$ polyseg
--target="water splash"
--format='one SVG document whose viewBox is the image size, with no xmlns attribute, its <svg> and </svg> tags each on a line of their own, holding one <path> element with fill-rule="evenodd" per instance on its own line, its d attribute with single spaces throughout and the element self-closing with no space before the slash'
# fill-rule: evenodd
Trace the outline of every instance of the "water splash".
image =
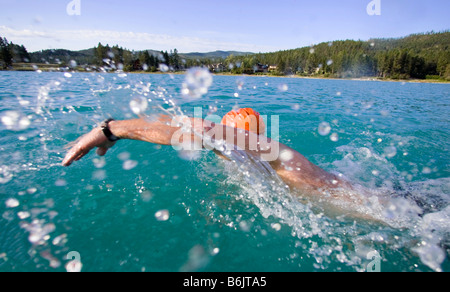
<svg viewBox="0 0 450 292">
<path fill-rule="evenodd" d="M 213 84 L 213 79 L 211 74 L 208 69 L 204 68 L 190 68 L 186 73 L 185 80 L 182 85 L 182 94 L 185 98 L 189 98 L 196 99 L 200 98 L 207 93 L 209 88 Z"/>
<path fill-rule="evenodd" d="M 25 130 L 30 126 L 31 122 L 29 118 L 27 116 L 20 112 L 16 111 L 6 111 L 6 112 L 2 114 L 1 120 L 4 126 L 9 130 L 17 131 L 21 131 Z"/>
</svg>

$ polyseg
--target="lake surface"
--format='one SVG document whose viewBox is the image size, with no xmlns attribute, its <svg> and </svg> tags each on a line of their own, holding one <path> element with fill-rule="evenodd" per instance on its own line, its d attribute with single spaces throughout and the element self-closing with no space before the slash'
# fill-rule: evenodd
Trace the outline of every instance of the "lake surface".
<svg viewBox="0 0 450 292">
<path fill-rule="evenodd" d="M 232 76 L 215 76 L 207 94 L 197 99 L 185 99 L 181 93 L 185 75 L 9 72 L 0 72 L 0 271 L 65 271 L 69 253 L 79 255 L 83 271 L 361 271 L 377 268 L 382 271 L 450 271 L 449 251 L 450 233 L 450 85 L 436 84 Z M 279 118 L 279 141 L 291 147 L 325 170 L 341 175 L 354 184 L 390 198 L 388 206 L 383 212 L 387 225 L 323 215 L 311 206 L 266 183 L 257 173 L 221 160 L 206 150 L 194 155 L 179 153 L 172 148 L 133 141 L 121 141 L 102 159 L 91 153 L 68 169 L 60 166 L 65 153 L 64 146 L 109 117 L 124 119 L 137 117 L 130 106 L 130 101 L 144 98 L 149 101 L 144 113 L 150 115 L 172 109 L 175 105 L 190 116 L 196 107 L 202 109 L 202 117 L 209 115 L 223 116 L 234 107 L 251 107 L 268 117 L 268 125 L 274 115 Z"/>
</svg>

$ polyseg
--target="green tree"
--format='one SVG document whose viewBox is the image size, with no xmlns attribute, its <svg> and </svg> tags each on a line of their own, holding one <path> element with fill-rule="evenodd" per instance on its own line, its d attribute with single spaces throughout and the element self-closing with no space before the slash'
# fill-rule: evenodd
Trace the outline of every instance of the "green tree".
<svg viewBox="0 0 450 292">
<path fill-rule="evenodd" d="M 13 60 L 13 54 L 11 48 L 11 44 L 9 44 L 6 38 L 1 38 L 0 36 L 0 53 L 2 64 L 3 69 L 7 69 L 8 67 L 12 66 Z"/>
<path fill-rule="evenodd" d="M 170 64 L 175 70 L 179 70 L 181 67 L 181 61 L 180 57 L 178 53 L 178 49 L 177 51 L 176 47 L 171 55 L 171 60 Z"/>
</svg>

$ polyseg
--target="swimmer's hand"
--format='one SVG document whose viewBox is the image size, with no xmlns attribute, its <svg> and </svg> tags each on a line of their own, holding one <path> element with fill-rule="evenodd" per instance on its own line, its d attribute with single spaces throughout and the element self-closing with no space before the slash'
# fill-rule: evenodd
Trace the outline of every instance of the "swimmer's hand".
<svg viewBox="0 0 450 292">
<path fill-rule="evenodd" d="M 74 161 L 78 161 L 87 154 L 93 149 L 97 147 L 97 155 L 104 156 L 108 150 L 110 148 L 114 146 L 116 142 L 112 142 L 108 140 L 100 128 L 95 128 L 89 133 L 81 137 L 77 140 L 66 146 L 70 149 L 66 155 L 62 163 L 63 166 L 70 166 Z"/>
</svg>

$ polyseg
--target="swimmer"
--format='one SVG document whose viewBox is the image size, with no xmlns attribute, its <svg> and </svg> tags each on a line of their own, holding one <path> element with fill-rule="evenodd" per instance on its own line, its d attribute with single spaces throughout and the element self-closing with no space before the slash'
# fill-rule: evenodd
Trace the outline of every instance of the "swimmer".
<svg viewBox="0 0 450 292">
<path fill-rule="evenodd" d="M 264 122 L 260 114 L 252 109 L 248 108 L 229 112 L 223 119 L 221 125 L 198 118 L 185 118 L 183 124 L 190 123 L 193 131 L 188 135 L 178 135 L 176 140 L 172 138 L 181 131 L 181 126 L 176 122 L 174 126 L 172 117 L 162 115 L 152 121 L 144 118 L 118 121 L 110 119 L 69 145 L 70 149 L 62 162 L 62 166 L 70 166 L 74 161 L 78 161 L 96 147 L 98 155 L 102 156 L 121 139 L 129 139 L 147 142 L 155 144 L 176 146 L 189 144 L 194 145 L 205 145 L 203 139 L 224 139 L 228 144 L 239 145 L 239 141 L 245 141 L 244 148 L 238 148 L 245 151 L 250 155 L 262 159 L 272 153 L 279 154 L 268 162 L 278 175 L 294 194 L 303 199 L 321 204 L 326 210 L 332 204 L 333 213 L 338 215 L 343 213 L 352 217 L 362 217 L 366 219 L 368 215 L 364 210 L 361 215 L 351 211 L 347 208 L 350 204 L 358 209 L 367 205 L 367 198 L 354 191 L 353 186 L 338 176 L 328 172 L 307 160 L 304 156 L 297 151 L 283 144 L 264 136 L 265 130 Z M 253 148 L 249 147 L 252 139 L 257 142 Z M 221 157 L 227 159 L 219 150 L 214 151 Z M 202 133 L 199 136 L 193 133 Z"/>
</svg>

